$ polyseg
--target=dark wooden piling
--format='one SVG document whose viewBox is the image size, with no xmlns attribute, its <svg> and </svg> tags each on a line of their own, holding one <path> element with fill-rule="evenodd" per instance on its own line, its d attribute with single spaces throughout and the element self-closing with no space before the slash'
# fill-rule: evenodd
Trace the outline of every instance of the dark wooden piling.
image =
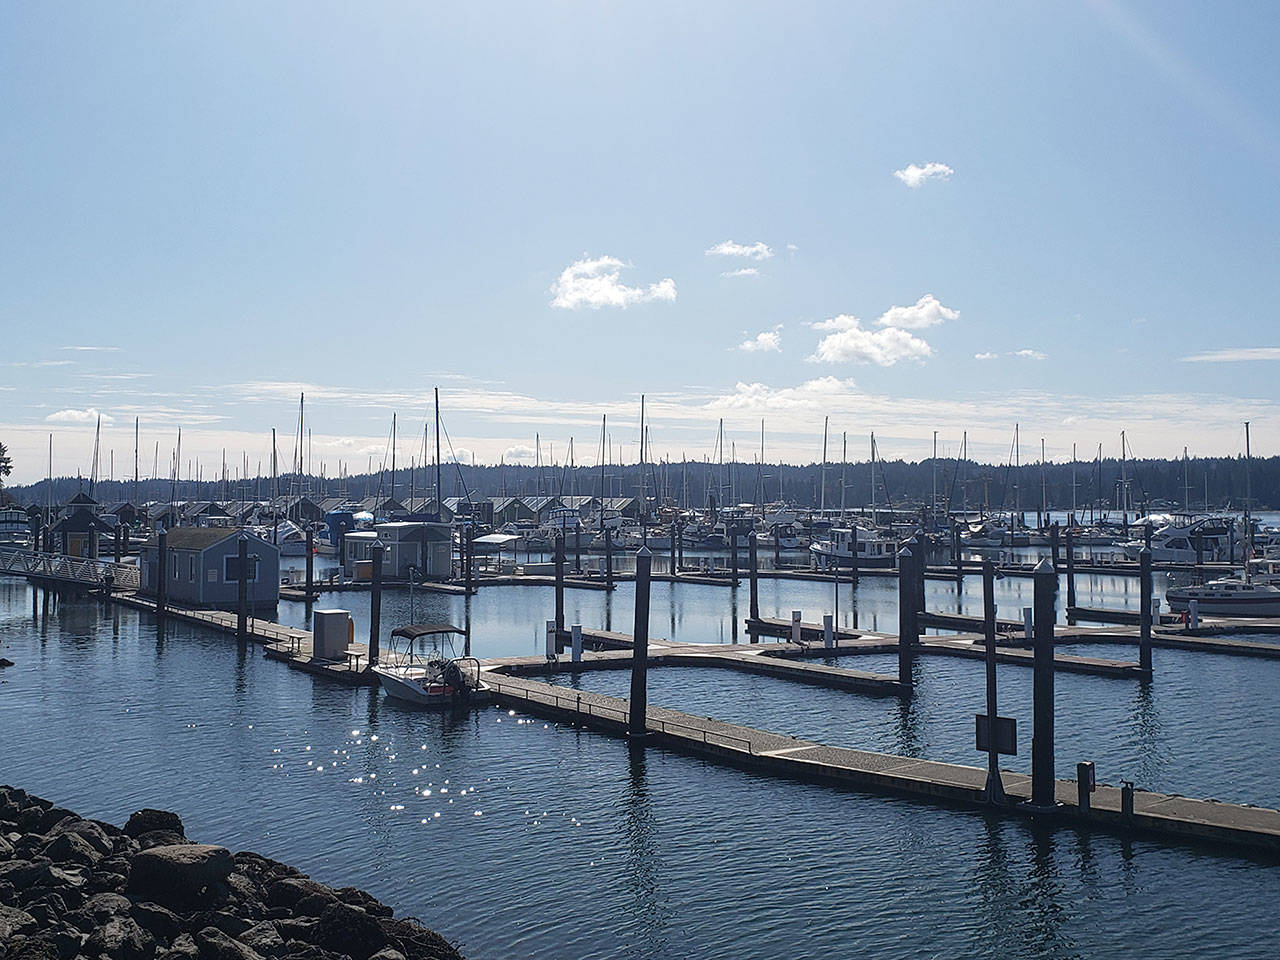
<svg viewBox="0 0 1280 960">
<path fill-rule="evenodd" d="M 1055 572 L 1059 571 L 1061 563 L 1060 550 L 1060 524 L 1055 520 L 1049 527 L 1049 531 L 1051 551 L 1052 563 Z"/>
<path fill-rule="evenodd" d="M 580 524 L 574 529 L 574 549 L 575 553 L 574 566 L 575 574 L 581 575 L 582 571 L 582 557 L 581 528 Z"/>
<path fill-rule="evenodd" d="M 114 559 L 117 564 L 122 563 L 124 550 L 123 537 L 124 529 L 123 524 L 118 522 L 114 530 Z"/>
<path fill-rule="evenodd" d="M 674 580 L 678 575 L 677 550 L 677 525 L 673 522 L 671 526 L 671 532 L 669 552 L 669 556 L 670 574 Z"/>
<path fill-rule="evenodd" d="M 759 603 L 758 580 L 759 570 L 757 533 L 753 530 L 748 536 L 749 591 L 749 617 L 753 623 L 759 620 Z"/>
<path fill-rule="evenodd" d="M 612 528 L 604 527 L 605 543 L 606 581 L 606 588 L 611 591 L 614 587 L 613 547 L 612 540 Z"/>
<path fill-rule="evenodd" d="M 647 701 L 647 680 L 650 589 L 652 556 L 647 548 L 642 546 L 635 556 L 636 571 L 632 669 L 630 689 L 628 734 L 633 741 L 643 739 L 646 731 Z"/>
<path fill-rule="evenodd" d="M 1004 803 L 1005 797 L 999 766 L 999 744 L 996 735 L 996 719 L 998 715 L 996 656 L 997 639 L 996 628 L 996 606 L 994 596 L 995 564 L 987 559 L 982 565 L 986 686 L 986 705 L 988 748 L 988 771 L 986 785 L 986 798 L 989 803 L 995 804 Z"/>
<path fill-rule="evenodd" d="M 167 597 L 168 563 L 167 548 L 167 531 L 163 528 L 158 532 L 157 543 L 156 607 L 155 612 L 158 630 L 163 635 Z"/>
<path fill-rule="evenodd" d="M 375 540 L 371 551 L 372 567 L 370 611 L 370 629 L 368 647 L 368 662 L 371 667 L 379 662 L 380 642 L 380 629 L 384 547 L 380 540 Z"/>
<path fill-rule="evenodd" d="M 314 532 L 312 524 L 308 524 L 306 528 L 305 563 L 305 600 L 308 605 L 312 602 L 314 589 Z"/>
<path fill-rule="evenodd" d="M 850 534 L 851 556 L 851 583 L 855 588 L 859 581 L 858 538 L 858 528 L 856 524 L 851 524 Z"/>
<path fill-rule="evenodd" d="M 1035 569 L 1033 576 L 1033 699 L 1032 788 L 1031 804 L 1047 808 L 1054 804 L 1055 777 L 1054 758 L 1054 630 L 1056 574 L 1047 559 L 1042 559 Z"/>
<path fill-rule="evenodd" d="M 468 524 L 463 528 L 463 544 L 465 552 L 465 581 L 464 588 L 466 597 L 472 595 L 475 591 L 475 573 L 474 560 L 475 556 L 474 545 L 474 528 Z"/>
<path fill-rule="evenodd" d="M 899 681 L 905 686 L 910 686 L 912 682 L 912 661 L 915 647 L 919 640 L 918 629 L 918 620 L 915 615 L 913 594 L 914 590 L 914 556 L 909 548 L 904 547 L 898 554 L 898 643 Z"/>
<path fill-rule="evenodd" d="M 774 565 L 775 569 L 781 569 L 781 555 L 779 527 L 776 524 L 772 526 Z"/>
<path fill-rule="evenodd" d="M 958 584 L 963 582 L 964 573 L 961 544 L 961 529 L 958 521 L 953 521 L 952 526 L 952 542 L 953 560 L 955 572 L 955 579 Z"/>
<path fill-rule="evenodd" d="M 675 540 L 677 548 L 677 568 L 682 568 L 684 565 L 684 557 L 683 552 L 684 548 L 683 537 L 683 530 L 684 526 L 682 522 L 677 521 L 675 531 Z"/>
<path fill-rule="evenodd" d="M 1076 607 L 1076 589 L 1074 555 L 1074 534 L 1072 528 L 1068 526 L 1065 535 L 1067 594 L 1067 602 L 1068 612 Z M 1069 624 L 1074 625 L 1073 618 L 1069 615 Z"/>
<path fill-rule="evenodd" d="M 556 533 L 554 545 L 555 580 L 555 624 L 556 642 L 558 647 L 564 642 L 565 632 L 565 551 L 564 538 L 561 532 Z"/>
<path fill-rule="evenodd" d="M 1152 555 L 1149 547 L 1145 547 L 1139 554 L 1140 577 L 1139 646 L 1139 667 L 1145 674 L 1150 675 L 1152 671 L 1152 628 L 1153 612 Z"/>
<path fill-rule="evenodd" d="M 242 530 L 237 539 L 238 552 L 237 593 L 237 639 L 243 643 L 247 643 L 249 638 L 248 629 L 248 582 L 247 578 L 248 558 L 248 535 Z"/>
</svg>

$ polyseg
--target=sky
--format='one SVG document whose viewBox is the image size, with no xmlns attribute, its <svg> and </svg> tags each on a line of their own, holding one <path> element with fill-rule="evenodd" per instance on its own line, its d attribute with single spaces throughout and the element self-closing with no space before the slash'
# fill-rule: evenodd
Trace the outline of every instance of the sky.
<svg viewBox="0 0 1280 960">
<path fill-rule="evenodd" d="M 418 457 L 437 385 L 451 456 L 479 462 L 550 460 L 595 464 L 605 414 L 612 460 L 635 461 L 644 393 L 652 457 L 713 457 L 721 418 L 728 455 L 758 457 L 763 419 L 766 460 L 819 461 L 825 422 L 831 458 L 867 459 L 872 431 L 885 458 L 956 454 L 1002 462 L 1018 425 L 1023 458 L 1117 455 L 1123 430 L 1136 457 L 1239 454 L 1249 419 L 1255 455 L 1280 450 L 1280 234 L 1279 24 L 1272 3 L 550 2 L 536 3 L 4 4 L 0 12 L 0 437 L 15 461 L 11 482 L 29 482 L 54 474 L 90 474 L 96 421 L 103 422 L 99 476 L 131 477 L 136 417 L 141 476 L 167 476 L 180 428 L 183 473 L 269 469 L 272 427 L 287 467 L 305 392 L 312 469 L 359 473 L 386 460 L 393 411 L 399 418 L 398 462 Z"/>
</svg>

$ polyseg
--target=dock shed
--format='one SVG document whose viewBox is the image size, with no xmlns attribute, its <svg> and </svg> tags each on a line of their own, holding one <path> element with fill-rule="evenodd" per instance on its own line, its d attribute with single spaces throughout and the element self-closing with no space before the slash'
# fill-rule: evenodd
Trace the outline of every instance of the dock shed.
<svg viewBox="0 0 1280 960">
<path fill-rule="evenodd" d="M 166 596 L 170 602 L 195 607 L 235 611 L 238 607 L 239 577 L 239 529 L 210 527 L 177 527 L 167 532 L 168 569 L 166 583 Z M 248 604 L 255 614 L 274 613 L 278 604 L 280 577 L 279 549 L 270 542 L 245 531 L 249 539 Z M 155 597 L 158 580 L 158 537 L 153 536 L 142 548 L 140 564 L 142 594 Z"/>
</svg>

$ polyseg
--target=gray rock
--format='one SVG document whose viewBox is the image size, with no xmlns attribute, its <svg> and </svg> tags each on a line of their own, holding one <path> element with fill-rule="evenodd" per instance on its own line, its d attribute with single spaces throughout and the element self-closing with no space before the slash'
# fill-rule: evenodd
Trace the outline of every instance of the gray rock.
<svg viewBox="0 0 1280 960">
<path fill-rule="evenodd" d="M 115 960 L 151 960 L 155 952 L 155 939 L 140 927 L 129 915 L 112 917 L 93 930 L 84 946 L 85 953 L 95 957 L 104 955 Z"/>
<path fill-rule="evenodd" d="M 6 945 L 5 960 L 61 960 L 56 946 L 47 938 L 39 936 L 18 936 Z"/>
<path fill-rule="evenodd" d="M 67 960 L 78 955 L 87 939 L 87 935 L 73 928 L 59 925 L 43 932 L 38 936 L 52 943 L 61 960 Z"/>
<path fill-rule="evenodd" d="M 133 904 L 127 897 L 114 893 L 98 893 L 89 898 L 80 910 L 89 914 L 96 922 L 101 923 L 114 916 L 126 916 L 130 915 Z"/>
<path fill-rule="evenodd" d="M 57 863 L 72 863 L 90 866 L 96 865 L 104 855 L 79 834 L 72 832 L 65 832 L 55 835 L 52 841 L 45 846 L 43 854 Z"/>
<path fill-rule="evenodd" d="M 184 932 L 174 939 L 165 956 L 179 960 L 194 960 L 199 957 L 199 950 L 191 936 Z"/>
<path fill-rule="evenodd" d="M 4 943 L 14 936 L 34 932 L 37 926 L 37 922 L 33 916 L 26 911 L 0 905 L 0 943 Z"/>
<path fill-rule="evenodd" d="M 185 837 L 184 826 L 176 813 L 149 808 L 145 808 L 131 814 L 123 829 L 124 834 L 135 838 L 144 833 L 156 830 L 165 830 L 177 833 L 180 837 Z"/>
<path fill-rule="evenodd" d="M 98 822 L 77 818 L 71 820 L 64 820 L 55 826 L 50 832 L 51 837 L 68 833 L 74 834 L 82 838 L 102 856 L 110 856 L 113 852 L 113 847 L 111 839 Z"/>
<path fill-rule="evenodd" d="M 223 847 L 198 844 L 181 844 L 155 847 L 139 852 L 133 861 L 127 890 L 138 897 L 152 900 L 166 906 L 184 905 L 199 902 L 207 889 L 224 883 L 234 866 L 230 851 Z"/>
<path fill-rule="evenodd" d="M 160 905 L 152 902 L 136 902 L 131 905 L 130 914 L 139 925 L 150 933 L 160 942 L 168 943 L 174 940 L 182 931 L 182 921 L 177 915 Z"/>
<path fill-rule="evenodd" d="M 374 953 L 391 943 L 389 938 L 376 919 L 358 908 L 337 901 L 326 907 L 315 929 L 314 942 L 325 949 L 350 955 L 355 960 L 367 960 Z"/>
<path fill-rule="evenodd" d="M 283 953 L 285 946 L 285 941 L 272 923 L 264 921 L 257 924 L 240 934 L 237 939 L 244 944 L 265 957 L 273 957 Z"/>
<path fill-rule="evenodd" d="M 275 920 L 275 927 L 286 941 L 296 940 L 309 942 L 313 939 L 315 930 L 318 920 L 310 920 L 294 918 Z"/>
<path fill-rule="evenodd" d="M 0 859 L 8 859 L 12 857 L 14 852 L 14 848 L 11 842 L 6 838 L 0 835 Z"/>
<path fill-rule="evenodd" d="M 272 907 L 292 907 L 306 896 L 317 894 L 325 895 L 331 900 L 334 895 L 329 888 L 306 877 L 291 877 L 274 881 L 266 886 L 266 903 Z"/>
<path fill-rule="evenodd" d="M 319 918 L 329 906 L 339 902 L 336 897 L 331 891 L 324 890 L 309 894 L 294 904 L 292 909 L 296 915 Z"/>
<path fill-rule="evenodd" d="M 262 960 L 261 955 L 248 946 L 238 942 L 215 927 L 205 927 L 196 934 L 195 941 L 199 949 L 199 956 L 204 960 Z"/>
<path fill-rule="evenodd" d="M 140 834 L 135 838 L 138 849 L 143 850 L 158 846 L 177 845 L 185 843 L 185 837 L 177 831 L 165 830 L 154 830 Z"/>
<path fill-rule="evenodd" d="M 387 947 L 370 956 L 369 960 L 406 960 L 405 955 L 392 947 Z"/>
</svg>

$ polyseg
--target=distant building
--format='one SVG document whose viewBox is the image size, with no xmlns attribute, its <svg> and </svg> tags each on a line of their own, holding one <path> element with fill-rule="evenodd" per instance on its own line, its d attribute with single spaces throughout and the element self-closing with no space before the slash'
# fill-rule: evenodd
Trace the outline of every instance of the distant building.
<svg viewBox="0 0 1280 960">
<path fill-rule="evenodd" d="M 61 512 L 60 517 L 52 528 L 54 540 L 54 552 L 67 556 L 86 559 L 97 559 L 99 555 L 98 540 L 100 532 L 110 529 L 97 517 L 98 503 L 86 493 L 81 492 L 71 499 Z"/>
<path fill-rule="evenodd" d="M 367 579 L 371 573 L 371 561 L 374 542 L 380 539 L 384 546 L 383 563 L 383 578 L 396 580 L 425 579 L 443 580 L 450 577 L 452 570 L 452 529 L 449 524 L 414 521 L 378 523 L 373 531 L 357 531 L 346 534 L 344 538 L 345 555 L 342 559 L 345 577 L 358 580 Z"/>
<path fill-rule="evenodd" d="M 167 601 L 181 605 L 234 611 L 238 609 L 239 573 L 239 529 L 212 527 L 179 527 L 168 531 L 166 540 L 168 568 L 166 583 Z M 248 532 L 248 604 L 255 613 L 274 613 L 278 604 L 280 577 L 279 549 L 269 542 Z M 140 563 L 142 595 L 155 596 L 158 582 L 158 537 L 154 536 L 143 546 Z"/>
</svg>

